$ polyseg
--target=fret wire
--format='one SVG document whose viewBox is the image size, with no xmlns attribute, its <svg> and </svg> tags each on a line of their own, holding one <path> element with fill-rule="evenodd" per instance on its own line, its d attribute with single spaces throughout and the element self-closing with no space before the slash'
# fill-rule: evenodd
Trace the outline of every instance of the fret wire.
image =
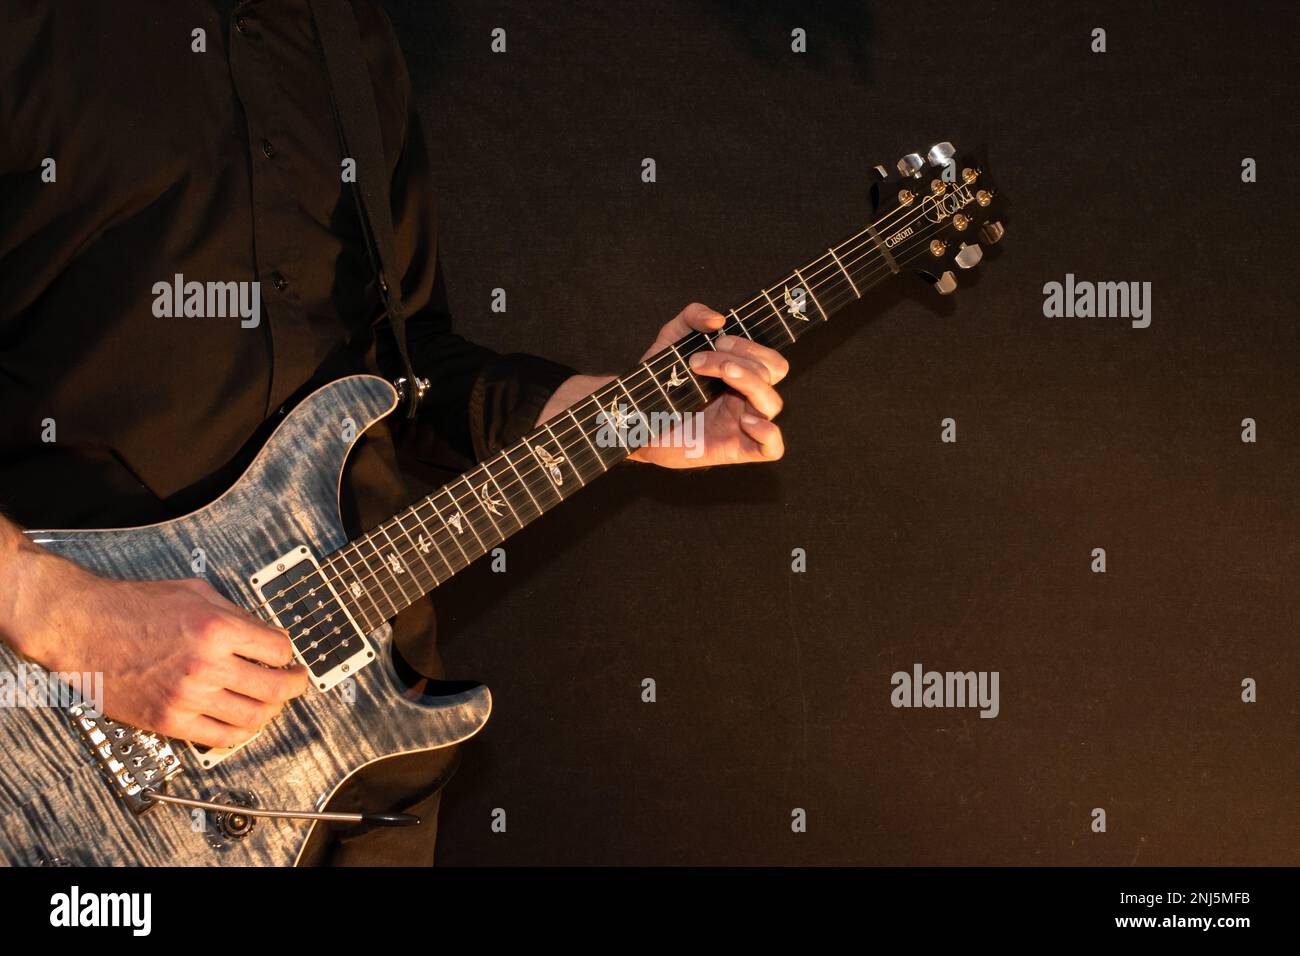
<svg viewBox="0 0 1300 956">
<path fill-rule="evenodd" d="M 687 361 L 682 356 L 675 343 L 671 343 L 670 347 L 677 359 L 681 364 L 685 373 L 691 381 L 700 396 L 701 400 L 707 404 L 709 400 L 699 383 L 698 379 Z"/>
<path fill-rule="evenodd" d="M 409 510 L 395 517 L 397 527 L 405 538 L 410 542 L 412 549 L 416 554 L 430 576 L 434 587 L 441 583 L 437 574 L 429 563 L 426 550 L 422 550 L 420 546 L 405 527 L 403 519 L 410 514 Z M 408 557 L 405 562 L 410 569 L 411 565 Z"/>
<path fill-rule="evenodd" d="M 752 335 L 734 308 L 727 313 L 733 317 L 744 335 L 751 341 L 755 341 Z"/>
<path fill-rule="evenodd" d="M 659 381 L 657 375 L 650 366 L 643 362 L 641 366 L 645 369 L 663 397 L 673 415 L 680 415 L 667 392 Z"/>
<path fill-rule="evenodd" d="M 707 403 L 712 398 L 704 389 L 698 377 L 692 373 L 682 349 L 690 342 L 697 342 L 716 351 L 716 336 L 703 332 L 696 332 L 678 342 L 670 343 L 670 347 L 642 364 L 640 371 L 645 371 L 652 376 L 655 387 L 649 391 L 652 396 L 656 389 L 664 398 L 670 411 L 680 414 L 667 389 L 658 379 L 654 369 L 661 359 L 666 362 L 669 352 L 682 364 L 702 402 Z M 889 271 L 877 273 L 880 263 L 878 250 L 871 249 L 864 241 L 854 251 L 863 250 L 856 260 L 844 261 L 833 246 L 828 251 L 830 258 L 843 275 L 854 295 L 860 298 L 864 290 L 888 277 Z M 376 544 L 372 533 L 363 537 L 375 557 L 380 559 L 380 565 L 388 575 L 389 584 L 385 585 L 383 578 L 371 567 L 371 558 L 367 557 L 358 542 L 350 545 L 347 550 L 353 553 L 367 572 L 370 578 L 396 613 L 397 607 L 390 591 L 393 582 L 405 597 L 406 591 L 402 581 L 394 575 Z M 523 447 L 531 459 L 528 467 L 524 470 L 514 462 L 512 456 L 513 448 L 507 448 L 496 457 L 503 458 L 517 481 L 510 483 L 522 485 L 525 492 L 532 501 L 539 516 L 546 510 L 534 494 L 529 482 L 535 478 L 534 471 L 543 471 L 549 480 L 549 470 L 541 464 L 541 460 L 528 440 L 524 439 L 515 447 Z M 629 387 L 631 383 L 620 378 L 583 402 L 583 406 L 594 405 L 597 412 L 601 409 L 602 399 L 615 395 L 621 391 L 637 414 L 644 414 L 633 394 L 633 390 L 640 391 L 642 386 Z M 511 494 L 492 471 L 490 461 L 481 465 L 484 474 L 491 481 L 509 509 L 520 529 L 533 519 L 522 520 L 511 499 Z M 753 337 L 759 328 L 771 323 L 771 315 L 765 320 L 760 319 L 753 333 L 740 314 L 740 308 L 748 309 L 761 300 L 758 295 L 743 306 L 732 309 L 730 313 L 741 333 L 752 341 L 759 341 Z M 565 410 L 582 439 L 591 451 L 603 470 L 608 470 L 608 463 L 592 441 L 591 432 L 584 428 L 572 408 Z M 564 453 L 567 462 L 581 484 L 585 485 L 586 480 L 579 471 L 579 465 L 570 447 L 564 446 L 554 428 L 547 424 L 544 430 L 549 434 L 559 453 Z M 798 338 L 782 313 L 770 296 L 768 289 L 764 289 L 760 295 L 792 343 Z M 501 527 L 482 504 L 468 476 L 462 476 L 462 482 L 476 504 L 482 507 L 488 521 L 504 541 Z M 803 270 L 795 270 L 794 276 L 800 281 L 825 319 L 829 317 L 826 307 L 804 277 Z M 381 619 L 385 617 L 373 595 L 373 588 L 362 586 L 361 590 L 375 612 Z M 468 563 L 470 559 L 458 539 L 452 532 L 443 516 L 439 513 L 447 534 L 455 540 L 458 548 Z M 336 556 L 346 562 L 349 572 L 355 576 L 358 569 L 349 556 L 341 550 Z M 369 626 L 368 615 L 359 599 L 352 604 L 358 614 Z M 483 543 L 471 514 L 465 514 L 462 509 L 462 520 L 467 519 L 476 538 Z M 547 480 L 558 502 L 564 500 L 564 496 L 554 482 Z M 439 547 L 439 554 L 443 561 L 454 574 L 457 569 Z M 825 271 L 817 259 L 804 269 L 817 272 Z M 337 591 L 344 605 L 348 604 L 346 595 L 352 592 L 345 586 Z M 411 541 L 411 536 L 400 517 L 397 523 L 406 540 Z M 447 489 L 443 489 L 450 501 L 459 508 L 460 500 Z M 378 530 L 388 539 L 390 544 L 396 549 L 396 544 L 382 525 Z M 428 530 L 417 510 L 412 510 L 412 515 L 421 526 Z M 844 303 L 835 303 L 832 298 L 828 298 L 832 312 L 841 307 Z M 338 576 L 338 568 L 332 556 L 329 560 L 329 567 Z M 427 570 L 432 574 L 432 569 L 427 560 L 422 558 Z M 432 538 L 434 546 L 438 546 L 436 533 Z M 412 578 L 418 585 L 418 576 L 413 573 Z M 840 246 L 847 247 L 852 240 L 848 240 Z M 725 328 L 717 334 L 729 334 Z M 832 280 L 827 277 L 823 284 Z M 430 506 L 437 510 L 429 499 Z M 831 269 L 828 263 L 824 268 Z M 856 272 L 858 279 L 853 278 Z M 361 584 L 359 577 L 356 583 Z M 640 401 L 645 402 L 644 396 Z"/>
<path fill-rule="evenodd" d="M 371 578 L 379 589 L 381 594 L 388 602 L 393 609 L 394 616 L 398 613 L 398 609 L 389 592 L 376 572 L 371 571 Z M 370 547 L 382 568 L 387 570 L 387 566 L 373 540 L 372 535 L 368 533 L 362 538 Z M 363 560 L 369 570 L 369 559 L 363 556 Z"/>
<path fill-rule="evenodd" d="M 509 449 L 505 449 L 499 454 L 515 474 L 528 497 L 532 500 L 534 507 L 540 516 L 544 511 L 521 474 L 516 467 L 509 455 Z"/>
<path fill-rule="evenodd" d="M 793 333 L 783 317 L 768 293 L 768 289 L 764 289 L 761 293 L 789 336 L 791 343 L 796 342 L 796 337 Z"/>
<path fill-rule="evenodd" d="M 550 502 L 539 507 L 539 516 L 565 499 L 564 495 L 549 474 L 549 470 L 543 465 L 533 439 L 538 436 L 534 433 L 523 438 L 519 444 L 510 449 L 506 449 L 508 456 L 511 451 L 518 450 L 524 454 L 528 464 L 514 463 L 518 466 L 525 469 L 522 473 L 527 481 L 532 481 L 539 502 Z M 554 495 L 554 501 L 549 497 Z"/>
<path fill-rule="evenodd" d="M 603 472 L 608 472 L 608 467 L 596 446 L 578 420 L 573 414 L 571 406 L 565 410 L 583 438 L 591 449 L 597 461 L 601 466 Z"/>
<path fill-rule="evenodd" d="M 514 519 L 516 524 L 516 530 L 521 530 L 527 524 L 518 514 L 510 500 L 510 495 L 502 488 L 499 477 L 494 475 L 489 467 L 491 460 L 481 464 L 480 468 L 501 495 L 504 502 Z"/>
<path fill-rule="evenodd" d="M 363 625 L 367 633 L 372 632 L 378 625 L 372 623 L 361 602 L 361 595 L 365 596 L 371 603 L 377 609 L 364 586 L 354 574 L 354 579 L 362 595 L 353 593 L 336 566 L 335 559 L 341 557 L 346 561 L 345 552 L 350 549 L 350 545 L 339 549 L 322 563 L 322 567 L 328 567 L 335 580 L 333 584 L 337 593 L 350 596 L 354 603 L 354 615 Z M 348 563 L 349 573 L 353 573 L 350 563 Z"/>
<path fill-rule="evenodd" d="M 569 463 L 570 469 L 578 480 L 580 488 L 585 487 L 586 483 L 581 474 L 570 450 L 559 441 L 548 423 L 543 423 L 543 427 L 550 436 L 556 447 L 557 454 L 560 456 L 561 462 L 555 466 L 559 468 L 561 463 Z M 551 477 L 547 468 L 547 477 Z"/>
<path fill-rule="evenodd" d="M 542 475 L 546 480 L 554 494 L 562 501 L 565 496 L 560 489 L 563 479 L 563 475 L 561 471 L 560 483 L 557 483 L 551 472 L 550 467 L 544 463 L 539 454 L 536 446 L 526 438 L 522 440 L 528 449 L 532 461 L 537 464 Z M 538 445 L 543 444 L 538 441 Z"/>
<path fill-rule="evenodd" d="M 860 300 L 861 294 L 858 288 L 852 277 L 836 253 L 833 247 L 827 250 L 844 275 L 855 294 Z"/>
<path fill-rule="evenodd" d="M 462 498 L 453 490 L 459 482 L 451 482 L 444 486 L 444 490 L 461 517 L 463 523 L 468 524 L 470 532 L 478 542 L 481 553 L 487 553 L 490 549 L 479 534 L 472 513 L 472 508 L 481 507 L 479 501 L 470 488 L 469 500 L 472 504 L 467 509 Z M 467 563 L 472 563 L 477 557 L 471 557 L 462 547 L 462 552 L 466 554 Z M 458 533 L 459 538 L 464 536 Z"/>
<path fill-rule="evenodd" d="M 379 585 L 377 573 L 372 570 L 370 564 L 361 550 L 361 545 L 366 539 L 365 535 L 352 544 L 351 551 L 364 568 L 365 572 L 363 586 L 372 603 L 381 619 L 387 621 L 392 615 L 383 611 L 375 597 L 374 591 L 371 586 L 372 584 L 380 591 L 380 595 L 387 599 L 387 596 Z M 392 614 L 397 612 L 391 600 L 388 600 L 389 605 L 394 608 Z"/>
<path fill-rule="evenodd" d="M 403 597 L 409 604 L 414 602 L 407 593 L 406 589 L 400 577 L 399 567 L 406 568 L 406 563 L 395 543 L 389 535 L 383 524 L 379 524 L 378 529 L 393 548 L 393 556 L 398 564 L 388 563 L 393 581 L 395 582 Z"/>
<path fill-rule="evenodd" d="M 428 540 L 431 541 L 441 560 L 447 568 L 449 576 L 455 576 L 456 570 L 446 556 L 437 540 L 437 534 L 427 526 L 424 520 L 419 513 L 419 509 L 427 504 L 435 514 L 436 510 L 432 503 L 432 495 L 417 503 L 409 509 L 409 513 L 415 518 L 423 533 L 428 535 Z"/>
<path fill-rule="evenodd" d="M 803 285 L 804 290 L 813 300 L 822 316 L 824 322 L 828 317 L 811 286 L 797 268 L 795 274 Z"/>
<path fill-rule="evenodd" d="M 459 515 L 460 511 L 446 485 L 429 497 L 433 512 L 442 523 L 445 533 L 460 553 L 467 566 L 471 563 L 471 559 L 461 543 L 460 537 L 454 530 L 448 516 L 443 513 L 443 509 L 434 503 L 435 499 L 440 495 L 447 496 L 455 513 Z"/>
<path fill-rule="evenodd" d="M 616 384 L 627 398 L 632 411 L 639 417 L 643 417 L 641 412 L 634 399 L 621 378 L 617 378 L 613 384 Z"/>
<path fill-rule="evenodd" d="M 364 577 L 356 572 L 356 568 L 350 557 L 345 557 L 350 570 L 356 575 L 356 580 L 373 607 L 381 626 L 386 621 L 388 617 L 382 610 L 371 591 L 366 582 L 374 579 L 374 575 L 365 561 L 357 545 L 351 543 L 346 551 L 355 556 L 362 562 L 365 573 Z"/>
<path fill-rule="evenodd" d="M 611 416 L 610 409 L 618 410 L 618 399 L 616 395 L 611 399 L 609 408 L 605 408 L 605 398 L 611 394 L 616 393 L 621 387 L 616 379 L 599 391 L 600 398 L 595 400 L 597 416 L 602 412 L 606 418 L 606 425 L 615 438 L 619 447 L 625 451 L 629 450 L 622 434 L 616 426 L 620 419 L 617 415 Z"/>
<path fill-rule="evenodd" d="M 664 396 L 676 421 L 681 421 L 683 410 L 690 411 L 694 406 L 694 397 L 683 398 L 679 393 L 675 401 L 669 389 L 680 389 L 692 377 L 689 369 L 675 348 L 666 348 L 648 358 L 642 364 L 656 381 L 660 391 Z M 658 380 L 667 371 L 669 380 L 676 377 L 679 362 L 684 366 L 687 378 L 679 381 L 675 386 L 669 381 Z M 697 388 L 697 392 L 703 397 L 703 392 Z"/>
<path fill-rule="evenodd" d="M 470 497 L 487 517 L 495 532 L 499 541 L 504 541 L 507 536 L 496 522 L 491 509 L 487 502 L 493 501 L 491 493 L 486 491 L 487 482 L 482 482 L 476 491 L 469 479 L 470 471 L 461 476 L 460 480 L 465 486 L 469 492 Z M 485 552 L 491 549 L 485 545 Z"/>
<path fill-rule="evenodd" d="M 602 428 L 607 429 L 614 436 L 616 443 L 610 450 L 615 454 L 615 464 L 625 459 L 619 455 L 630 453 L 624 438 L 614 426 L 617 420 L 610 418 L 609 410 L 605 406 L 607 398 L 611 407 L 617 409 L 618 401 L 617 395 L 621 388 L 615 379 L 590 396 L 578 407 L 584 407 L 589 403 L 595 407 L 591 413 L 584 413 L 584 417 L 590 416 L 594 420 L 603 413 L 606 418 L 606 425 L 595 427 L 597 435 Z M 600 454 L 601 462 L 605 463 L 605 456 Z M 606 447 L 595 442 L 598 449 Z"/>
</svg>

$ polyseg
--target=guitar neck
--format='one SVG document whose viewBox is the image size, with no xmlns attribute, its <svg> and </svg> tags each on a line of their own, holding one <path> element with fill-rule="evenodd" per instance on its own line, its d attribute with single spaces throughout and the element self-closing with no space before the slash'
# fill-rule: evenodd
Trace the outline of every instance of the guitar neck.
<svg viewBox="0 0 1300 956">
<path fill-rule="evenodd" d="M 630 453 L 676 422 L 690 429 L 686 416 L 698 411 L 724 390 L 718 379 L 696 377 L 688 366 L 691 354 L 712 349 L 718 335 L 737 335 L 781 351 L 873 286 L 897 272 L 907 256 L 910 236 L 881 236 L 881 232 L 899 227 L 887 216 L 790 273 L 727 313 L 723 329 L 712 333 L 694 332 L 649 358 L 455 480 L 323 559 L 322 568 L 359 622 L 374 629 L 627 458 Z"/>
</svg>

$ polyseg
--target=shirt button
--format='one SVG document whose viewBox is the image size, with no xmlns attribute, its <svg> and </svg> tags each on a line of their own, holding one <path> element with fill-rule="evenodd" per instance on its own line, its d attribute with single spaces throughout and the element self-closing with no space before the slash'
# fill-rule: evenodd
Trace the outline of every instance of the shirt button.
<svg viewBox="0 0 1300 956">
<path fill-rule="evenodd" d="M 264 139 L 262 142 L 262 150 L 265 156 L 269 159 L 274 157 L 275 153 L 275 149 L 269 140 Z"/>
<path fill-rule="evenodd" d="M 282 273 L 275 271 L 271 275 L 272 284 L 277 291 L 283 292 L 287 287 L 289 283 Z"/>
</svg>

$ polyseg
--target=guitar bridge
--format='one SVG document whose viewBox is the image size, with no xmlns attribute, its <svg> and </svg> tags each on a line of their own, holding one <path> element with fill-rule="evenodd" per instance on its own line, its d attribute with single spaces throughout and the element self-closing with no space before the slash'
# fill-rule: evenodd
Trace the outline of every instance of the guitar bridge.
<svg viewBox="0 0 1300 956">
<path fill-rule="evenodd" d="M 156 734 L 122 724 L 101 715 L 92 715 L 83 704 L 76 704 L 65 710 L 75 727 L 116 794 L 133 814 L 141 815 L 156 804 L 142 794 L 145 789 L 159 789 L 170 779 L 183 771 L 184 766 L 167 739 Z"/>
</svg>

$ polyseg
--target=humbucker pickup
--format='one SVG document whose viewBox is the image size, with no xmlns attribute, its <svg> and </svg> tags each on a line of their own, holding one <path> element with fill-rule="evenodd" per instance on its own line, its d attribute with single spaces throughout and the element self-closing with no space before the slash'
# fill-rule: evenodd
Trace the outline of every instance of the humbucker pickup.
<svg viewBox="0 0 1300 956">
<path fill-rule="evenodd" d="M 314 687 L 321 691 L 329 690 L 375 659 L 374 649 L 338 594 L 322 573 L 315 557 L 306 547 L 298 547 L 265 567 L 250 578 L 250 584 L 262 600 L 267 616 L 289 633 L 296 658 L 307 667 Z"/>
</svg>

